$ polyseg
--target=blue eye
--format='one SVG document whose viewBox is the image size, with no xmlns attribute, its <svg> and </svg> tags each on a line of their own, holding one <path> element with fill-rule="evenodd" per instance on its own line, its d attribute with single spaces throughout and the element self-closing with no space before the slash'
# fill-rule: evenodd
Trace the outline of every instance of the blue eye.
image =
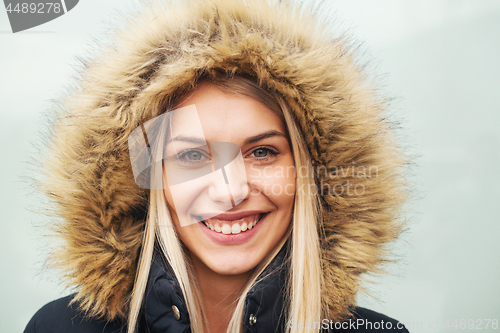
<svg viewBox="0 0 500 333">
<path fill-rule="evenodd" d="M 201 153 L 197 151 L 190 151 L 185 154 L 185 156 L 190 160 L 195 161 L 199 161 L 203 157 Z"/>
<path fill-rule="evenodd" d="M 270 148 L 264 147 L 260 147 L 252 151 L 251 156 L 252 156 L 259 160 L 266 160 L 271 158 L 274 157 L 280 153 Z"/>
<path fill-rule="evenodd" d="M 264 148 L 260 148 L 258 149 L 257 149 L 253 152 L 255 157 L 260 158 L 266 157 L 268 154 L 269 150 Z"/>
<path fill-rule="evenodd" d="M 180 162 L 188 164 L 199 163 L 207 162 L 211 160 L 206 152 L 194 149 L 190 149 L 182 152 L 178 154 L 177 158 Z"/>
</svg>

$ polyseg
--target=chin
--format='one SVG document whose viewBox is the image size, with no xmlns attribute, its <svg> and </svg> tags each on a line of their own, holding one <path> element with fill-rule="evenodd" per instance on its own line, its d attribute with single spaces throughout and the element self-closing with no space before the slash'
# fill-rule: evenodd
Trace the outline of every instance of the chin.
<svg viewBox="0 0 500 333">
<path fill-rule="evenodd" d="M 204 261 L 205 265 L 211 270 L 216 273 L 222 275 L 238 275 L 243 274 L 248 272 L 257 266 L 261 260 L 258 260 L 258 258 L 250 258 L 244 255 L 238 255 L 234 254 L 232 255 L 225 254 L 218 256 L 212 256 L 209 261 Z"/>
</svg>

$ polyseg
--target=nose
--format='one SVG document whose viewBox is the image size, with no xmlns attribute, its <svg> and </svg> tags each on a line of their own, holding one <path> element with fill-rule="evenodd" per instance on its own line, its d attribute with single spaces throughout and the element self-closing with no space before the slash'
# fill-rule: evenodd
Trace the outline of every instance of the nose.
<svg viewBox="0 0 500 333">
<path fill-rule="evenodd" d="M 222 204 L 229 209 L 236 206 L 248 197 L 249 192 L 249 188 L 244 170 L 242 175 L 239 169 L 232 166 L 227 167 L 223 167 L 212 174 L 211 181 L 208 190 L 208 194 L 211 200 Z"/>
<path fill-rule="evenodd" d="M 232 196 L 234 207 L 240 203 L 248 197 L 249 192 L 249 188 L 244 166 L 242 168 L 239 164 L 241 163 L 233 163 L 236 165 L 230 165 L 224 170 L 228 181 L 228 187 L 230 194 Z"/>
<path fill-rule="evenodd" d="M 210 145 L 214 163 L 215 174 L 222 174 L 222 180 L 217 175 L 209 188 L 209 195 L 213 201 L 227 202 L 228 197 L 232 208 L 241 202 L 248 196 L 249 190 L 244 161 L 239 146 L 233 143 L 225 142 L 211 142 Z"/>
<path fill-rule="evenodd" d="M 216 203 L 223 209 L 228 210 L 232 208 L 234 204 L 229 186 L 225 179 L 227 179 L 223 169 L 222 168 L 210 174 L 210 180 L 208 188 L 208 195 L 211 200 Z"/>
</svg>

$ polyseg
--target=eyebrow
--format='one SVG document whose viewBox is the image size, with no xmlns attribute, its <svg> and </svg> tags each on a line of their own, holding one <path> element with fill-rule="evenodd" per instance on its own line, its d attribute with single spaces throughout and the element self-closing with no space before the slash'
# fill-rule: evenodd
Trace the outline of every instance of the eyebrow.
<svg viewBox="0 0 500 333">
<path fill-rule="evenodd" d="M 168 140 L 167 143 L 174 141 L 179 141 L 193 143 L 201 145 L 206 145 L 206 140 L 203 138 L 192 137 L 180 135 L 177 136 Z"/>
<path fill-rule="evenodd" d="M 254 136 L 248 138 L 244 141 L 244 145 L 245 145 L 257 142 L 264 139 L 272 137 L 279 136 L 286 138 L 285 134 L 275 130 L 272 130 L 270 131 L 258 134 Z"/>
</svg>

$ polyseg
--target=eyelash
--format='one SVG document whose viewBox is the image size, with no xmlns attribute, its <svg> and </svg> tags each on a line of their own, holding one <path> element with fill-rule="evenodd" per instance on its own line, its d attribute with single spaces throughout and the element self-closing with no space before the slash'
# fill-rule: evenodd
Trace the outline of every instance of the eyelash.
<svg viewBox="0 0 500 333">
<path fill-rule="evenodd" d="M 256 151 L 261 150 L 266 150 L 269 154 L 270 152 L 272 156 L 266 155 L 268 156 L 262 157 L 258 157 L 254 156 L 254 158 L 260 161 L 266 161 L 273 157 L 274 157 L 280 154 L 279 152 L 274 149 L 270 147 L 264 146 L 260 147 L 258 147 L 253 150 L 249 156 L 253 154 L 255 154 Z"/>
</svg>

